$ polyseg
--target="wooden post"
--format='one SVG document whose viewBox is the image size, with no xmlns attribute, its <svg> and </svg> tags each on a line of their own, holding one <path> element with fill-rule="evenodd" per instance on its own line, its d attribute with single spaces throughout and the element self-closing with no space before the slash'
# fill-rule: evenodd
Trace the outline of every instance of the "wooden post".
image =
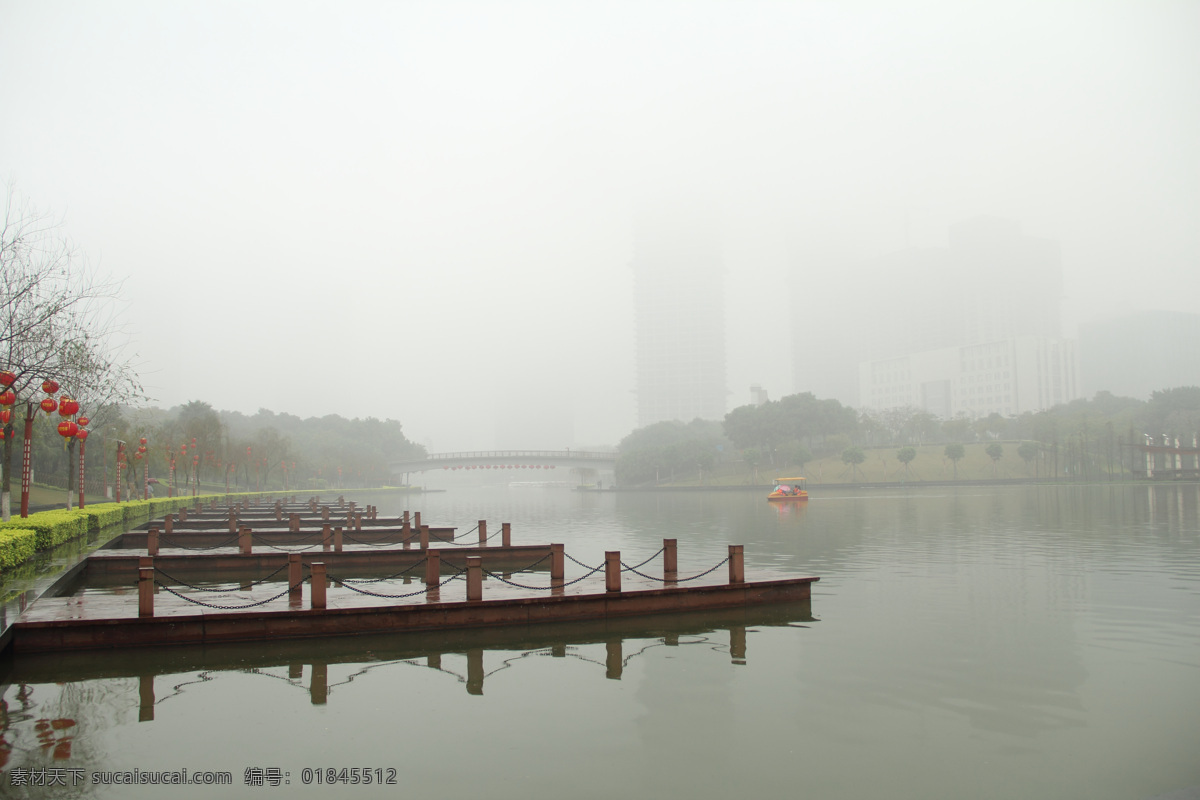
<svg viewBox="0 0 1200 800">
<path fill-rule="evenodd" d="M 426 587 L 429 588 L 437 587 L 440 582 L 440 554 L 436 551 L 430 551 L 427 555 L 425 578 Z"/>
<path fill-rule="evenodd" d="M 467 679 L 466 686 L 469 695 L 482 695 L 485 676 L 482 649 L 468 649 L 466 653 L 467 661 Z"/>
<path fill-rule="evenodd" d="M 563 544 L 551 544 L 551 563 L 550 567 L 552 592 L 556 594 L 562 593 L 565 581 L 565 553 Z"/>
<path fill-rule="evenodd" d="M 371 506 L 371 520 L 378 520 L 378 506 Z"/>
<path fill-rule="evenodd" d="M 467 577 L 466 600 L 469 602 L 482 601 L 482 561 L 481 557 L 475 556 L 470 556 L 466 558 L 467 564 Z"/>
<path fill-rule="evenodd" d="M 671 584 L 676 583 L 677 573 L 677 539 L 663 539 L 664 566 L 664 580 Z"/>
<path fill-rule="evenodd" d="M 315 562 L 310 565 L 311 571 L 311 582 L 310 605 L 312 609 L 326 609 L 326 568 L 324 562 Z"/>
<path fill-rule="evenodd" d="M 413 527 L 419 529 L 421 525 L 421 512 L 418 511 L 413 513 Z"/>
<path fill-rule="evenodd" d="M 621 680 L 623 669 L 623 639 L 610 640 L 606 642 L 606 679 Z"/>
<path fill-rule="evenodd" d="M 249 527 L 243 527 L 239 529 L 238 537 L 240 554 L 251 555 L 252 547 L 252 529 Z"/>
<path fill-rule="evenodd" d="M 337 527 L 334 531 L 334 550 L 337 552 L 343 552 L 343 533 L 341 528 Z"/>
<path fill-rule="evenodd" d="M 363 516 L 362 512 L 359 512 L 354 515 L 354 530 L 357 532 L 361 532 L 362 528 L 362 522 Z"/>
<path fill-rule="evenodd" d="M 281 502 L 277 500 L 274 507 L 274 510 L 276 521 L 282 521 L 282 506 Z"/>
<path fill-rule="evenodd" d="M 328 692 L 328 664 L 321 662 L 314 662 L 312 665 L 310 687 L 310 703 L 313 705 L 322 705 L 327 702 Z"/>
<path fill-rule="evenodd" d="M 173 529 L 174 515 L 170 514 L 166 514 L 164 518 L 164 526 L 165 532 L 168 536 L 173 534 Z"/>
<path fill-rule="evenodd" d="M 300 553 L 288 553 L 288 586 L 289 604 L 299 604 L 302 599 L 302 595 L 303 577 L 301 557 Z"/>
<path fill-rule="evenodd" d="M 147 538 L 147 552 L 149 556 L 154 556 L 158 555 L 159 549 L 159 528 L 152 528 L 148 531 Z"/>
<path fill-rule="evenodd" d="M 331 542 L 331 526 L 328 524 L 323 524 L 322 528 L 321 537 L 322 547 L 323 551 L 329 551 Z"/>
<path fill-rule="evenodd" d="M 154 706 L 155 702 L 154 685 L 154 674 L 144 674 L 139 676 L 139 722 L 154 721 Z"/>
<path fill-rule="evenodd" d="M 409 510 L 405 509 L 402 515 L 402 523 L 407 524 L 409 523 Z"/>
<path fill-rule="evenodd" d="M 747 631 L 744 626 L 739 626 L 730 628 L 730 652 L 732 663 L 739 665 L 746 665 L 746 657 Z"/>
<path fill-rule="evenodd" d="M 479 520 L 478 526 L 479 540 L 479 547 L 486 547 L 487 535 L 487 520 Z"/>
<path fill-rule="evenodd" d="M 420 533 L 420 548 L 423 550 L 428 550 L 430 542 L 429 526 L 425 525 L 421 525 L 419 529 Z"/>
<path fill-rule="evenodd" d="M 289 531 L 295 533 L 299 532 L 300 528 L 300 515 L 294 513 L 289 515 Z"/>
<path fill-rule="evenodd" d="M 605 556 L 605 584 L 607 592 L 615 592 L 619 593 L 621 590 L 621 576 L 620 551 L 606 551 Z"/>
<path fill-rule="evenodd" d="M 403 549 L 409 549 L 411 545 L 411 539 L 412 533 L 410 524 L 406 514 L 404 521 L 403 520 L 401 535 Z"/>
<path fill-rule="evenodd" d="M 228 529 L 230 534 L 233 534 L 237 533 L 238 527 L 238 520 L 236 511 L 231 509 L 228 524 Z"/>
<path fill-rule="evenodd" d="M 329 521 L 330 517 L 330 510 L 328 506 L 322 506 L 321 511 L 321 516 L 323 521 Z"/>
<path fill-rule="evenodd" d="M 729 545 L 729 584 L 736 584 L 744 583 L 744 545 Z"/>
<path fill-rule="evenodd" d="M 183 522 L 187 521 L 188 512 L 186 506 L 181 506 L 178 511 L 179 521 Z"/>
<path fill-rule="evenodd" d="M 506 522 L 502 524 L 502 547 L 506 548 L 511 547 L 511 523 Z"/>
<path fill-rule="evenodd" d="M 139 567 L 138 597 L 139 605 L 139 617 L 154 617 L 154 567 Z"/>
</svg>

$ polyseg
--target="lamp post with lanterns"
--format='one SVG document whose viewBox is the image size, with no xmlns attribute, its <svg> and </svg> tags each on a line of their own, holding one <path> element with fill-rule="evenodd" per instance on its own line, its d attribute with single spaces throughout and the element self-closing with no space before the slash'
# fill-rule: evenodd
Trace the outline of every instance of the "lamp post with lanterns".
<svg viewBox="0 0 1200 800">
<path fill-rule="evenodd" d="M 122 502 L 122 491 L 123 487 L 122 470 L 126 463 L 126 456 L 125 451 L 126 443 L 121 440 L 117 440 L 116 470 L 115 485 L 115 501 L 118 503 Z"/>
<path fill-rule="evenodd" d="M 142 461 L 143 465 L 143 499 L 148 501 L 149 497 L 148 457 L 147 440 L 144 436 L 139 439 L 139 444 L 135 451 L 134 456 L 135 460 Z"/>
</svg>

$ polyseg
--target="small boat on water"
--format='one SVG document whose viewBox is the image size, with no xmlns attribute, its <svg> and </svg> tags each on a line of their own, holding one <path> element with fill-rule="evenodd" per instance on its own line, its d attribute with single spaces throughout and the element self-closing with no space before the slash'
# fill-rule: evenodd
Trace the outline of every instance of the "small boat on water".
<svg viewBox="0 0 1200 800">
<path fill-rule="evenodd" d="M 806 501 L 809 497 L 806 487 L 806 479 L 802 477 L 785 477 L 774 479 L 775 488 L 768 496 L 768 500 L 773 502 L 780 501 Z"/>
</svg>

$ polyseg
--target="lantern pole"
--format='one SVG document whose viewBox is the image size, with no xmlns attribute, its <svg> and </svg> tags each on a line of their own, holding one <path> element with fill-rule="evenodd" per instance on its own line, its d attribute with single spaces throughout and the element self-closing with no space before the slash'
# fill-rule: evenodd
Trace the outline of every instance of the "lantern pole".
<svg viewBox="0 0 1200 800">
<path fill-rule="evenodd" d="M 23 435 L 22 459 L 21 498 L 21 510 L 20 515 L 23 519 L 28 517 L 29 509 L 29 501 L 31 478 L 31 446 L 33 423 L 36 417 L 36 412 L 39 406 L 28 400 Z"/>
<path fill-rule="evenodd" d="M 117 440 L 116 476 L 115 495 L 115 501 L 119 504 L 122 500 L 122 478 L 121 474 L 122 460 L 124 458 L 125 444 L 122 440 Z"/>
<path fill-rule="evenodd" d="M 107 463 L 106 459 L 107 449 L 107 436 L 108 428 L 106 427 L 102 433 L 102 468 L 103 498 L 109 500 L 109 494 L 107 480 Z"/>
<path fill-rule="evenodd" d="M 79 478 L 78 506 L 81 510 L 85 508 L 84 473 L 85 469 L 85 455 L 86 437 L 79 437 L 79 468 L 78 472 Z"/>
</svg>

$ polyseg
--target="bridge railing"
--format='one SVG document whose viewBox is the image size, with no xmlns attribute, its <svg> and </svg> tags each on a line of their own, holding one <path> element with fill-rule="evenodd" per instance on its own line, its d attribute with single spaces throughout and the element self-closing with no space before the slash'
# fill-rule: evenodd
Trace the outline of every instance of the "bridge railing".
<svg viewBox="0 0 1200 800">
<path fill-rule="evenodd" d="M 614 450 L 610 452 L 592 451 L 464 451 L 462 452 L 427 454 L 425 461 L 514 458 L 601 460 L 610 461 L 615 460 L 617 454 Z"/>
</svg>

